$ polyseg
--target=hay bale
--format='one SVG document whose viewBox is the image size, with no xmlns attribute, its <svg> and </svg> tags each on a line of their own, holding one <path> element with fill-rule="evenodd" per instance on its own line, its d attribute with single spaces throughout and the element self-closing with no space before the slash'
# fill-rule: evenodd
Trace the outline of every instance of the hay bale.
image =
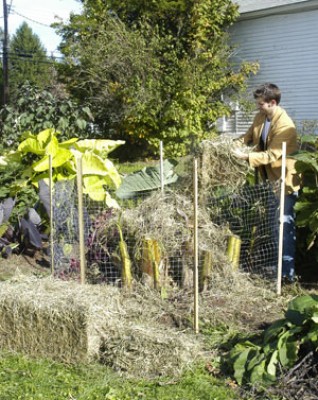
<svg viewBox="0 0 318 400">
<path fill-rule="evenodd" d="M 118 289 L 111 287 L 101 289 L 96 287 L 80 286 L 74 282 L 66 282 L 50 279 L 36 279 L 29 278 L 21 280 L 2 282 L 0 286 L 0 347 L 24 353 L 33 356 L 47 357 L 55 360 L 69 363 L 86 362 L 98 358 L 104 319 L 116 313 L 115 299 L 120 295 Z M 105 293 L 107 297 L 107 302 L 105 302 Z"/>
<path fill-rule="evenodd" d="M 0 283 L 0 348 L 21 352 L 30 356 L 48 358 L 61 362 L 72 363 L 86 363 L 94 360 L 110 366 L 117 371 L 133 377 L 177 376 L 202 353 L 203 341 L 194 334 L 191 329 L 182 328 L 182 332 L 176 327 L 173 319 L 165 318 L 170 313 L 169 302 L 162 300 L 159 294 L 137 284 L 133 291 L 120 290 L 114 286 L 80 285 L 75 282 L 68 282 L 47 278 L 41 279 L 25 277 Z"/>
<path fill-rule="evenodd" d="M 135 282 L 132 290 L 128 291 L 111 286 L 97 285 L 80 285 L 75 282 L 68 282 L 46 278 L 41 279 L 25 277 L 0 283 L 0 347 L 24 353 L 33 357 L 42 357 L 68 363 L 84 363 L 95 360 L 107 365 L 125 376 L 140 378 L 151 378 L 163 376 L 176 377 L 197 360 L 206 360 L 212 357 L 211 348 L 203 335 L 194 333 L 192 328 L 193 304 L 193 289 L 183 290 L 170 287 L 164 300 L 158 292 Z M 274 319 L 282 313 L 286 299 L 280 298 L 262 281 L 257 281 L 237 271 L 221 269 L 215 270 L 209 279 L 207 289 L 200 297 L 200 321 L 208 325 L 223 326 L 232 326 L 243 331 L 258 328 L 260 322 L 267 322 Z"/>
</svg>

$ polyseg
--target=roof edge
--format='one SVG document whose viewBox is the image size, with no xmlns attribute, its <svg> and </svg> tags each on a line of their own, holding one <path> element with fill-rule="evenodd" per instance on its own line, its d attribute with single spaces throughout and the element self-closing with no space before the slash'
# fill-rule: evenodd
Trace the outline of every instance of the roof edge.
<svg viewBox="0 0 318 400">
<path fill-rule="evenodd" d="M 300 3 L 296 3 L 277 6 L 270 7 L 265 9 L 246 12 L 241 12 L 238 21 L 260 18 L 273 15 L 291 14 L 292 13 L 311 11 L 318 9 L 318 0 L 308 0 Z"/>
</svg>

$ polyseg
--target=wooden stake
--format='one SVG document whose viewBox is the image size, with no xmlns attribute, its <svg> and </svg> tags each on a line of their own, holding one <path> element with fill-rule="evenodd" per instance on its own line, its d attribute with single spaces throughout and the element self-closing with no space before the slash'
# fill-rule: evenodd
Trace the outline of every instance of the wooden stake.
<svg viewBox="0 0 318 400">
<path fill-rule="evenodd" d="M 160 174 L 161 188 L 162 194 L 164 191 L 164 170 L 163 157 L 164 159 L 163 150 L 163 143 L 164 142 L 160 141 Z"/>
<path fill-rule="evenodd" d="M 54 275 L 55 266 L 54 265 L 54 230 L 53 209 L 53 180 L 52 159 L 52 155 L 49 155 L 49 185 L 50 205 L 50 240 L 51 258 L 50 263 L 51 261 L 51 274 Z"/>
<path fill-rule="evenodd" d="M 194 270 L 193 277 L 194 283 L 193 281 L 194 289 L 194 327 L 195 333 L 199 333 L 198 306 L 199 283 L 198 274 L 198 167 L 197 160 L 198 159 L 194 158 L 193 165 L 193 177 L 194 199 Z"/>
<path fill-rule="evenodd" d="M 78 214 L 79 232 L 79 236 L 80 258 L 80 277 L 81 285 L 85 283 L 86 268 L 85 257 L 85 253 L 84 230 L 84 225 L 83 204 L 83 200 L 82 177 L 82 158 L 78 157 L 76 161 L 77 163 L 77 181 L 78 203 Z"/>
</svg>

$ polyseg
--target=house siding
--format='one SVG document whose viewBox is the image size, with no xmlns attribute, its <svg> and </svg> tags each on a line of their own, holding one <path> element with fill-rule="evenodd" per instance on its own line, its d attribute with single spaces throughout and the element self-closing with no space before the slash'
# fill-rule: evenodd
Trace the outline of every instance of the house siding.
<svg viewBox="0 0 318 400">
<path fill-rule="evenodd" d="M 257 75 L 250 78 L 249 83 L 249 90 L 250 94 L 255 87 L 264 82 L 274 82 L 282 89 L 282 99 L 281 104 L 287 111 L 299 127 L 306 121 L 318 120 L 318 10 L 310 10 L 312 11 L 294 13 L 283 15 L 273 15 L 255 19 L 238 21 L 231 30 L 231 41 L 237 45 L 233 60 L 239 63 L 243 61 L 259 61 L 260 69 Z M 237 133 L 244 133 L 251 121 L 244 119 L 238 112 L 236 128 Z M 228 126 L 232 128 L 233 123 L 229 121 Z"/>
<path fill-rule="evenodd" d="M 272 9 L 275 12 L 279 12 L 280 9 L 290 10 L 297 8 L 298 6 L 302 8 L 309 6 L 310 7 L 314 0 L 261 0 L 263 1 L 257 0 L 236 0 L 235 3 L 239 5 L 239 9 L 243 17 L 244 17 L 246 13 L 253 13 L 257 11 L 263 10 L 267 14 L 271 13 Z M 292 8 L 289 7 L 292 6 Z"/>
</svg>

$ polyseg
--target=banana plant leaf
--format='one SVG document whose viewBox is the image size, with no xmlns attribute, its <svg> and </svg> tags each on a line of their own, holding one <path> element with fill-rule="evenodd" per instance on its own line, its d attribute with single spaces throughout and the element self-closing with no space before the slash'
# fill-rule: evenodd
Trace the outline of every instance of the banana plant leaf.
<svg viewBox="0 0 318 400">
<path fill-rule="evenodd" d="M 139 194 L 143 194 L 151 191 L 159 189 L 161 187 L 160 172 L 160 165 L 150 167 L 146 167 L 141 170 L 128 175 L 123 179 L 121 184 L 116 193 L 117 197 L 121 199 L 126 199 L 135 197 Z M 174 171 L 175 163 L 171 160 L 165 160 L 163 164 L 163 178 L 165 186 L 177 182 L 178 176 Z"/>
</svg>

